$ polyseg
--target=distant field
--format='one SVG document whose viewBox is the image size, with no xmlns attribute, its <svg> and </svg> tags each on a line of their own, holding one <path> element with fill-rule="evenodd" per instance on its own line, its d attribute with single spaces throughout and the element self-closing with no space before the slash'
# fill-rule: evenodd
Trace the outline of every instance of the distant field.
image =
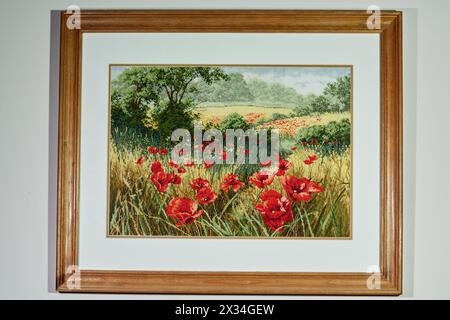
<svg viewBox="0 0 450 320">
<path fill-rule="evenodd" d="M 288 136 L 292 136 L 296 134 L 299 128 L 305 128 L 309 127 L 313 125 L 324 125 L 332 121 L 338 122 L 344 119 L 351 119 L 351 114 L 348 112 L 343 112 L 341 113 L 325 113 L 318 116 L 312 116 L 292 117 L 292 118 L 276 120 L 265 123 L 259 126 L 259 128 L 278 128 L 280 131 L 280 133 Z"/>
<path fill-rule="evenodd" d="M 237 106 L 224 106 L 210 107 L 212 106 L 204 107 L 197 107 L 196 109 L 200 114 L 202 120 L 207 121 L 216 120 L 220 120 L 231 113 L 237 112 L 244 117 L 249 114 L 262 114 L 266 118 L 270 118 L 273 113 L 278 113 L 288 115 L 293 109 L 288 107 L 261 106 L 247 105 L 249 106 L 241 105 Z"/>
</svg>

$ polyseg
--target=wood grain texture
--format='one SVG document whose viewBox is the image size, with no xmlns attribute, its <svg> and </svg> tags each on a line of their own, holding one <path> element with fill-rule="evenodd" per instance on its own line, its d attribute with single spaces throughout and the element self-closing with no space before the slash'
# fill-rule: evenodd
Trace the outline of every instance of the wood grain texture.
<svg viewBox="0 0 450 320">
<path fill-rule="evenodd" d="M 60 97 L 59 116 L 58 161 L 57 236 L 57 287 L 63 285 L 72 271 L 70 269 L 78 264 L 78 209 L 79 201 L 78 197 L 79 191 L 79 152 L 81 107 L 80 103 L 81 97 L 81 34 L 79 30 L 69 30 L 66 26 L 66 17 L 62 14 L 61 25 L 60 58 Z"/>
<path fill-rule="evenodd" d="M 65 27 L 69 14 L 61 12 L 61 35 L 58 193 L 57 260 L 57 290 L 62 292 L 217 294 L 303 294 L 326 295 L 399 295 L 402 291 L 402 17 L 400 12 L 381 11 L 381 29 L 369 30 L 366 25 L 368 14 L 364 11 L 162 11 L 81 11 L 81 29 L 70 30 Z M 380 247 L 381 289 L 368 289 L 367 282 L 369 275 L 364 273 L 249 272 L 196 272 L 83 270 L 78 274 L 73 266 L 78 266 L 79 165 L 82 35 L 86 32 L 214 32 L 309 33 L 380 33 L 381 116 L 380 201 Z M 74 275 L 81 282 L 79 287 L 71 287 Z"/>
</svg>

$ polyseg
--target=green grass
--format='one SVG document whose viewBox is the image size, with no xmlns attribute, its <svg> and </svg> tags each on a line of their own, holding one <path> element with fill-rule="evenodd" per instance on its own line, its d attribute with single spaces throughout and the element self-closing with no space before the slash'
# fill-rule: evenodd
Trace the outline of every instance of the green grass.
<svg viewBox="0 0 450 320">
<path fill-rule="evenodd" d="M 253 208 L 253 204 L 257 202 L 260 190 L 248 184 L 236 194 L 220 191 L 219 184 L 226 173 L 236 172 L 242 181 L 247 182 L 247 176 L 259 168 L 254 166 L 216 165 L 209 169 L 198 166 L 187 168 L 187 172 L 183 174 L 181 185 L 171 185 L 166 193 L 159 194 L 149 179 L 149 165 L 155 159 L 150 159 L 142 166 L 136 165 L 135 160 L 145 152 L 116 147 L 112 142 L 110 148 L 110 197 L 109 234 L 115 236 L 173 236 L 228 237 L 349 237 L 351 232 L 350 187 L 351 176 L 350 149 L 341 155 L 333 154 L 320 159 L 309 167 L 303 163 L 310 151 L 300 147 L 288 157 L 293 166 L 287 173 L 289 175 L 304 176 L 316 181 L 325 188 L 325 192 L 315 195 L 312 201 L 294 207 L 294 220 L 286 225 L 282 233 L 274 232 L 267 227 L 258 211 Z M 191 180 L 198 177 L 207 178 L 212 184 L 212 189 L 219 194 L 217 201 L 207 206 L 200 205 L 200 209 L 204 210 L 204 214 L 191 225 L 177 226 L 165 213 L 167 203 L 174 197 L 186 197 L 194 199 L 195 194 L 188 184 Z M 277 176 L 270 188 L 285 193 Z M 155 156 L 167 166 L 168 156 Z"/>
</svg>

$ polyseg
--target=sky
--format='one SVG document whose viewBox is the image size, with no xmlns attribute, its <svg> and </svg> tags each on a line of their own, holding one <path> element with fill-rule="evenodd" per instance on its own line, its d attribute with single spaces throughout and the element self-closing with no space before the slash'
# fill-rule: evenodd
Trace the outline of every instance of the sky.
<svg viewBox="0 0 450 320">
<path fill-rule="evenodd" d="M 327 83 L 345 75 L 350 75 L 351 68 L 348 66 L 336 67 L 320 66 L 322 67 L 294 66 L 285 67 L 283 66 L 272 66 L 268 67 L 260 66 L 234 66 L 223 68 L 226 73 L 240 72 L 246 80 L 255 79 L 259 79 L 271 83 L 280 83 L 286 86 L 294 88 L 299 93 L 303 95 L 312 93 L 317 95 L 321 94 L 324 88 Z M 112 79 L 114 79 L 127 67 L 121 66 L 113 66 L 112 71 Z"/>
<path fill-rule="evenodd" d="M 299 93 L 305 95 L 310 93 L 321 94 L 324 88 L 327 83 L 345 75 L 350 75 L 350 67 L 297 67 L 291 66 L 289 67 L 240 67 L 224 68 L 226 72 L 239 72 L 244 75 L 245 80 L 248 80 L 256 78 L 271 83 L 280 83 L 286 86 L 294 88 Z"/>
</svg>

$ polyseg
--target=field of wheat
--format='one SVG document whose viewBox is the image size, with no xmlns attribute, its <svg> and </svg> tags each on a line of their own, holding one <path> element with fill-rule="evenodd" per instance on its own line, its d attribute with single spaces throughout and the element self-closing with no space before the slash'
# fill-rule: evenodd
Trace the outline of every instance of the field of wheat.
<svg viewBox="0 0 450 320">
<path fill-rule="evenodd" d="M 109 236 L 146 236 L 221 237 L 344 238 L 351 238 L 351 154 L 350 149 L 341 154 L 317 155 L 315 151 L 299 145 L 292 147 L 290 153 L 284 157 L 276 167 L 270 165 L 212 165 L 188 163 L 175 165 L 170 159 L 170 154 L 152 147 L 147 150 L 129 150 L 117 147 L 111 139 L 109 154 L 110 185 L 109 190 Z M 294 186 L 299 186 L 304 190 L 298 194 Z M 200 183 L 208 188 L 196 187 Z"/>
</svg>

